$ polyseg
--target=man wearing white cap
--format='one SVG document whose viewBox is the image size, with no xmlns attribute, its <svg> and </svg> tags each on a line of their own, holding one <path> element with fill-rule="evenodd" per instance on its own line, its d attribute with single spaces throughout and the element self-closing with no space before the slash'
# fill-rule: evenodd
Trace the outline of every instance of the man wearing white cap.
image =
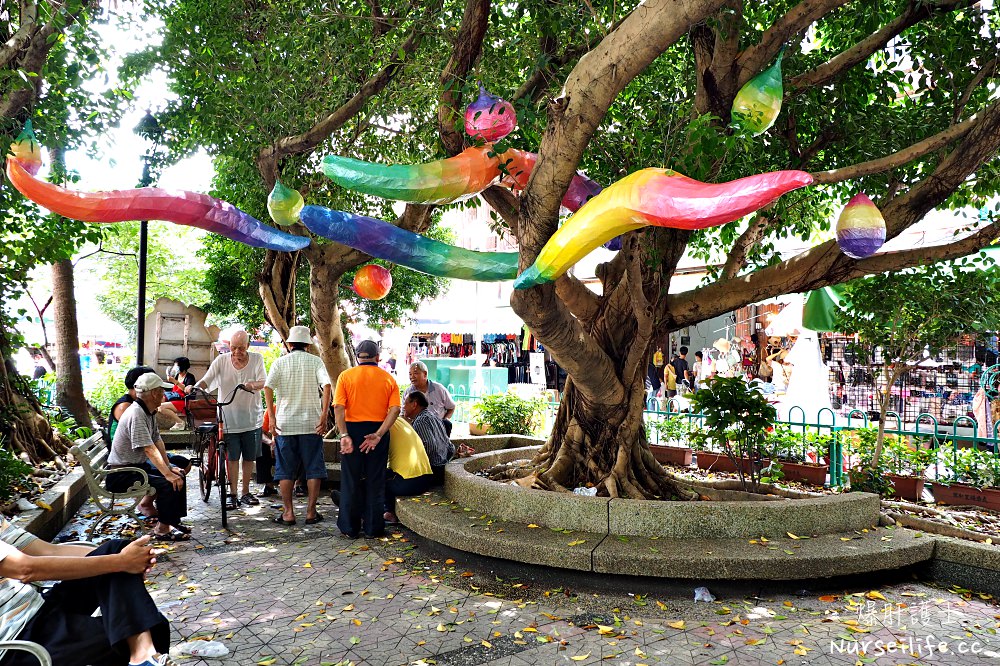
<svg viewBox="0 0 1000 666">
<path fill-rule="evenodd" d="M 324 459 L 322 435 L 327 431 L 327 420 L 331 399 L 331 382 L 322 360 L 307 351 L 312 339 L 307 326 L 292 326 L 285 342 L 290 352 L 273 363 L 265 383 L 265 399 L 271 433 L 276 436 L 276 461 L 274 478 L 278 481 L 284 510 L 273 519 L 278 524 L 289 526 L 296 523 L 292 498 L 293 484 L 300 466 L 305 470 L 308 492 L 307 524 L 319 523 L 324 517 L 316 511 L 320 486 L 327 473 Z"/>
<path fill-rule="evenodd" d="M 147 471 L 150 485 L 156 489 L 155 502 L 159 519 L 153 533 L 155 539 L 167 541 L 182 541 L 190 538 L 190 529 L 181 525 L 181 518 L 187 514 L 185 481 L 183 471 L 172 464 L 167 455 L 156 422 L 155 415 L 159 406 L 164 402 L 164 389 L 172 389 L 174 385 L 164 382 L 156 373 L 150 372 L 137 377 L 134 386 L 136 399 L 123 413 L 116 429 L 108 459 L 108 467 L 142 467 Z M 123 492 L 142 477 L 136 472 L 123 472 L 108 475 L 106 484 L 108 491 Z"/>
</svg>

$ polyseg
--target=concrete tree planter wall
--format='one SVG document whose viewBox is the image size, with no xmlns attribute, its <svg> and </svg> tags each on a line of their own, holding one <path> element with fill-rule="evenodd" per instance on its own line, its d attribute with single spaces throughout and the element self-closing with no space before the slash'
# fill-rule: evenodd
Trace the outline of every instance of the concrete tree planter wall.
<svg viewBox="0 0 1000 666">
<path fill-rule="evenodd" d="M 972 505 L 979 506 L 1000 512 L 1000 488 L 987 487 L 979 488 L 970 485 L 955 483 L 947 485 L 936 482 L 931 482 L 932 490 L 936 503 L 954 505 Z"/>
<path fill-rule="evenodd" d="M 913 501 L 919 501 L 921 498 L 925 481 L 924 477 L 912 476 L 907 476 L 892 474 L 886 474 L 891 481 L 894 489 L 894 496 Z"/>
<path fill-rule="evenodd" d="M 690 466 L 692 463 L 693 453 L 693 449 L 689 447 L 684 447 L 664 445 L 650 445 L 650 449 L 655 459 L 660 463 L 673 464 L 683 466 Z"/>
<path fill-rule="evenodd" d="M 823 465 L 812 463 L 802 463 L 782 462 L 781 467 L 785 480 L 792 481 L 799 481 L 810 485 L 823 487 L 825 485 L 827 476 L 829 472 L 829 465 Z"/>
</svg>

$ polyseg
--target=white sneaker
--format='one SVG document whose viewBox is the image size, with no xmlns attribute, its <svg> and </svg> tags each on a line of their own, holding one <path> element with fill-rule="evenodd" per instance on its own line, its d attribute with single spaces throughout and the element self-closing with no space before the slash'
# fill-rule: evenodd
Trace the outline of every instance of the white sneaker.
<svg viewBox="0 0 1000 666">
<path fill-rule="evenodd" d="M 187 426 L 183 423 L 175 423 L 170 429 L 170 431 L 178 431 L 185 430 Z"/>
</svg>

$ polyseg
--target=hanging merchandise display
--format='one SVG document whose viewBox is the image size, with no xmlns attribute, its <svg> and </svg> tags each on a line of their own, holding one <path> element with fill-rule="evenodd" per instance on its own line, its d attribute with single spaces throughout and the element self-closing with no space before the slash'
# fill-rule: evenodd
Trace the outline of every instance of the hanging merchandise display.
<svg viewBox="0 0 1000 666">
<path fill-rule="evenodd" d="M 783 95 L 782 73 L 781 64 L 785 48 L 781 48 L 773 65 L 754 77 L 741 88 L 734 99 L 732 110 L 732 122 L 750 131 L 755 135 L 760 135 L 773 125 L 780 113 Z"/>
<path fill-rule="evenodd" d="M 837 222 L 837 243 L 844 254 L 854 259 L 860 259 L 873 255 L 886 241 L 886 224 L 881 212 L 865 194 L 860 193 L 852 197 L 843 210 Z"/>
<path fill-rule="evenodd" d="M 7 175 L 14 187 L 29 199 L 58 215 L 85 222 L 108 223 L 137 220 L 160 220 L 204 229 L 254 247 L 290 252 L 302 249 L 310 244 L 309 238 L 292 235 L 264 224 L 229 203 L 200 193 L 167 190 L 153 187 L 88 193 L 69 190 L 35 178 L 41 164 L 40 149 L 29 120 L 13 145 L 6 166 Z"/>
</svg>

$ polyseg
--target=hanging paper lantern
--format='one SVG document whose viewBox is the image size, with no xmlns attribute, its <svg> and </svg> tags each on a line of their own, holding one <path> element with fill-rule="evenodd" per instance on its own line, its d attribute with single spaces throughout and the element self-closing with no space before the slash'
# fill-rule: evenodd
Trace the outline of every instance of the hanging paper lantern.
<svg viewBox="0 0 1000 666">
<path fill-rule="evenodd" d="M 781 110 L 783 92 L 781 63 L 784 51 L 783 46 L 774 64 L 746 83 L 737 94 L 734 100 L 732 110 L 732 122 L 757 135 L 763 133 L 773 125 Z"/>
<path fill-rule="evenodd" d="M 284 226 L 288 226 L 298 222 L 298 217 L 304 205 L 303 196 L 296 190 L 289 188 L 277 180 L 267 199 L 267 208 L 270 216 L 275 223 Z"/>
<path fill-rule="evenodd" d="M 369 264 L 358 270 L 353 281 L 353 289 L 360 297 L 370 300 L 379 300 L 385 297 L 391 289 L 392 283 L 392 278 L 388 269 L 376 264 Z"/>
<path fill-rule="evenodd" d="M 865 194 L 860 193 L 852 197 L 843 210 L 837 222 L 837 242 L 842 252 L 849 257 L 859 259 L 871 256 L 884 244 L 886 237 L 886 228 L 885 221 L 879 210 Z"/>
<path fill-rule="evenodd" d="M 513 107 L 509 102 L 487 92 L 484 87 L 480 86 L 479 96 L 476 100 L 467 106 L 465 117 L 465 128 L 468 135 L 474 138 L 481 138 L 488 142 L 494 142 L 506 136 L 515 129 L 517 121 Z"/>
</svg>

